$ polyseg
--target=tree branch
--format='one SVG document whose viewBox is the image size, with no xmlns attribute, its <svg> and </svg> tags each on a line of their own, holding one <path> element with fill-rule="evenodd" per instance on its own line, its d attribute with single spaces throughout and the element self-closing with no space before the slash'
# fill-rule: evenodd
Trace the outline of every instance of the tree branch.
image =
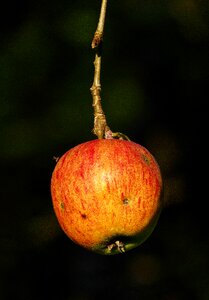
<svg viewBox="0 0 209 300">
<path fill-rule="evenodd" d="M 104 138 L 105 134 L 109 131 L 110 131 L 109 127 L 107 125 L 106 118 L 102 108 L 101 101 L 101 95 L 100 97 L 101 89 L 100 77 L 101 71 L 101 57 L 102 43 L 104 31 L 105 18 L 106 14 L 107 0 L 102 0 L 100 15 L 96 31 L 95 31 L 91 46 L 92 46 L 92 48 L 96 50 L 95 58 L 94 63 L 94 78 L 92 86 L 90 89 L 92 96 L 93 100 L 93 104 L 92 105 L 94 109 L 94 124 L 93 133 L 100 139 Z"/>
</svg>

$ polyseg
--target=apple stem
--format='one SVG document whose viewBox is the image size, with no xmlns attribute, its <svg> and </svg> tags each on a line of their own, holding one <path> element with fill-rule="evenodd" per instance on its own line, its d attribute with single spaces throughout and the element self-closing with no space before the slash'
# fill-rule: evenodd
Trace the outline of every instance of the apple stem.
<svg viewBox="0 0 209 300">
<path fill-rule="evenodd" d="M 105 134 L 110 131 L 106 121 L 106 117 L 102 108 L 101 101 L 101 95 L 100 97 L 101 89 L 100 77 L 101 69 L 101 57 L 102 43 L 104 31 L 105 18 L 106 14 L 107 0 L 102 0 L 100 15 L 96 31 L 95 31 L 91 46 L 93 47 L 91 48 L 96 50 L 96 51 L 94 63 L 94 76 L 93 83 L 90 89 L 93 100 L 93 104 L 92 104 L 94 111 L 94 124 L 93 133 L 100 139 L 104 138 Z"/>
<path fill-rule="evenodd" d="M 98 23 L 91 45 L 92 49 L 95 49 L 96 52 L 94 62 L 94 76 L 93 83 L 90 89 L 93 100 L 93 104 L 92 104 L 94 111 L 94 124 L 93 133 L 100 139 L 112 139 L 116 138 L 126 140 L 130 140 L 126 135 L 119 132 L 112 132 L 107 124 L 106 117 L 104 112 L 102 108 L 101 99 L 101 85 L 100 81 L 101 67 L 101 61 L 102 45 L 104 32 L 105 16 L 106 16 L 107 0 L 102 0 L 99 19 Z"/>
</svg>

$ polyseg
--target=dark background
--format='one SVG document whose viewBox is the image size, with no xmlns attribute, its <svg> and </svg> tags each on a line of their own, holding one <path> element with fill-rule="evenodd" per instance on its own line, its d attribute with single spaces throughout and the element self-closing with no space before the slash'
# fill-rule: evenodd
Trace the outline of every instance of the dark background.
<svg viewBox="0 0 209 300">
<path fill-rule="evenodd" d="M 87 300 L 96 299 L 148 299 L 176 300 L 191 299 L 209 300 L 209 288 L 208 193 L 208 154 L 206 148 L 208 136 L 206 128 L 207 111 L 209 62 L 208 56 L 209 20 L 209 1 L 181 0 L 159 1 L 149 0 L 109 1 L 105 29 L 102 68 L 102 101 L 110 128 L 128 135 L 132 140 L 145 146 L 154 154 L 161 168 L 164 181 L 164 197 L 165 205 L 157 226 L 150 238 L 139 247 L 124 254 L 109 257 L 91 253 L 72 243 L 61 230 L 53 212 L 50 194 L 50 178 L 55 165 L 54 156 L 59 156 L 75 145 L 95 138 L 91 132 L 93 125 L 92 101 L 89 89 L 92 85 L 94 52 L 89 47 L 97 24 L 101 1 L 37 1 L 8 1 L 0 13 L 0 158 L 0 299 L 4 300 L 63 299 Z"/>
</svg>

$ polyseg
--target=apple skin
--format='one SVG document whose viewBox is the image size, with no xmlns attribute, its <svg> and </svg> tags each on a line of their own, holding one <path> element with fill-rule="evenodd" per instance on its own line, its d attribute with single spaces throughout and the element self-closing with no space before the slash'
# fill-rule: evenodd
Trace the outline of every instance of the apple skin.
<svg viewBox="0 0 209 300">
<path fill-rule="evenodd" d="M 51 191 L 53 206 L 56 216 L 61 227 L 68 237 L 77 244 L 89 250 L 102 254 L 114 254 L 121 253 L 136 247 L 146 240 L 155 228 L 162 206 L 162 179 L 160 170 L 158 165 L 154 158 L 147 149 L 140 145 L 130 141 L 114 139 L 97 139 L 80 144 L 66 152 L 58 161 L 52 174 L 51 183 Z"/>
</svg>

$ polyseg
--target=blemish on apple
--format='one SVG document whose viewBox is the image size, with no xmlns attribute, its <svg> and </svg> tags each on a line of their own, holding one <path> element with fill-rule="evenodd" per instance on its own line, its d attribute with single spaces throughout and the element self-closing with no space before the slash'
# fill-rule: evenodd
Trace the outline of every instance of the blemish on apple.
<svg viewBox="0 0 209 300">
<path fill-rule="evenodd" d="M 126 205 L 130 204 L 129 203 L 129 199 L 125 198 L 123 200 L 123 204 Z"/>
<path fill-rule="evenodd" d="M 64 203 L 62 202 L 61 201 L 60 206 L 62 211 L 64 211 L 65 207 Z"/>
<path fill-rule="evenodd" d="M 87 215 L 82 213 L 81 214 L 82 219 L 87 219 Z"/>
<path fill-rule="evenodd" d="M 149 166 L 150 164 L 150 159 L 146 156 L 148 155 L 143 154 L 142 157 L 145 163 Z"/>
</svg>

